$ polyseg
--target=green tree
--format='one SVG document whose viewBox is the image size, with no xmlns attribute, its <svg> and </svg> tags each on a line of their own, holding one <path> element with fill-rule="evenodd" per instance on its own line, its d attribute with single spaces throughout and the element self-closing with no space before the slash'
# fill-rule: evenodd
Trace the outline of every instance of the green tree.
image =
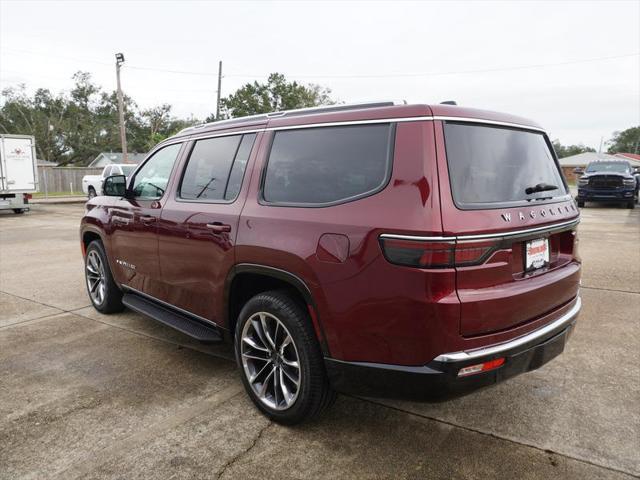
<svg viewBox="0 0 640 480">
<path fill-rule="evenodd" d="M 245 85 L 229 96 L 221 99 L 222 118 L 241 117 L 249 115 L 292 109 L 310 107 L 321 105 L 330 105 L 336 103 L 330 98 L 331 91 L 318 85 L 312 84 L 303 85 L 295 81 L 289 83 L 283 74 L 277 73 L 270 74 L 266 83 L 253 82 Z M 214 121 L 216 116 L 212 115 L 205 121 Z"/>
<path fill-rule="evenodd" d="M 586 146 L 582 144 L 574 145 L 570 145 L 566 146 L 562 145 L 558 139 L 557 139 L 552 142 L 555 151 L 558 156 L 558 158 L 562 158 L 575 155 L 582 153 L 589 152 L 595 152 L 595 149 Z"/>
<path fill-rule="evenodd" d="M 67 149 L 62 138 L 65 129 L 64 125 L 66 116 L 66 100 L 61 96 L 54 96 L 48 89 L 38 89 L 32 97 L 26 95 L 26 86 L 22 85 L 16 88 L 7 88 L 2 91 L 3 103 L 0 109 L 0 132 L 5 134 L 16 133 L 36 136 L 37 157 L 42 159 L 56 161 L 64 155 Z"/>
<path fill-rule="evenodd" d="M 153 146 L 186 127 L 200 123 L 197 119 L 193 118 L 185 119 L 178 119 L 171 115 L 172 106 L 168 104 L 161 104 L 163 105 L 153 107 L 140 112 L 138 121 L 135 124 L 138 130 L 134 135 L 135 140 L 132 144 L 132 148 L 136 148 L 137 152 L 145 152 L 151 149 Z"/>
<path fill-rule="evenodd" d="M 38 158 L 65 164 L 86 165 L 102 151 L 121 151 L 117 99 L 116 92 L 106 92 L 93 83 L 89 73 L 77 72 L 73 77 L 74 85 L 69 94 L 53 95 L 49 90 L 39 89 L 30 97 L 26 92 L 26 86 L 2 90 L 2 102 L 0 106 L 0 133 L 35 135 Z M 124 100 L 127 139 L 129 152 L 146 152 L 158 142 L 186 127 L 199 123 L 195 118 L 179 119 L 171 116 L 171 105 L 165 104 L 140 111 L 133 99 L 125 95 Z"/>
<path fill-rule="evenodd" d="M 619 153 L 640 153 L 640 126 L 635 126 L 622 131 L 617 131 L 613 133 L 613 137 L 607 143 L 609 147 L 607 152 L 612 154 Z"/>
</svg>

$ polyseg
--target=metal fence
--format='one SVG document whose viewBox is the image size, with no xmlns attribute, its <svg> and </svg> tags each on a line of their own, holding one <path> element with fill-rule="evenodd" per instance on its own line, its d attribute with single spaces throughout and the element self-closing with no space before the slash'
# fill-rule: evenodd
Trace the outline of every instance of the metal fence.
<svg viewBox="0 0 640 480">
<path fill-rule="evenodd" d="M 82 167 L 61 167 L 39 166 L 38 171 L 39 191 L 46 196 L 51 193 L 62 193 L 82 195 L 82 178 L 86 175 L 96 175 L 101 174 L 103 167 L 94 168 Z"/>
</svg>

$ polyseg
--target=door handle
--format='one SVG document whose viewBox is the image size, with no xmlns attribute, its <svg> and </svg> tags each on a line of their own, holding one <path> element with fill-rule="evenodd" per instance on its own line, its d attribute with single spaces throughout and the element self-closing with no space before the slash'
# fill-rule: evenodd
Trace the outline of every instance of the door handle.
<svg viewBox="0 0 640 480">
<path fill-rule="evenodd" d="M 225 224 L 220 223 L 222 222 L 214 222 L 206 225 L 208 229 L 215 233 L 227 233 L 231 231 L 231 225 Z"/>
</svg>

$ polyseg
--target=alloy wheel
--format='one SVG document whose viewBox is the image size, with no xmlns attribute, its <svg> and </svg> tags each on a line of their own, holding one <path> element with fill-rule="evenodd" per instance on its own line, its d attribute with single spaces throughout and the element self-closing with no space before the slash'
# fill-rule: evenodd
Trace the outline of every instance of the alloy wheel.
<svg viewBox="0 0 640 480">
<path fill-rule="evenodd" d="M 240 354 L 245 375 L 252 390 L 262 403 L 271 409 L 280 410 L 285 410 L 292 406 L 298 396 L 301 383 L 301 372 L 298 351 L 291 335 L 283 323 L 275 316 L 266 312 L 257 312 L 246 321 L 241 335 Z"/>
<path fill-rule="evenodd" d="M 106 285 L 104 264 L 100 256 L 97 251 L 91 250 L 87 255 L 85 271 L 87 284 L 90 296 L 94 304 L 100 305 L 104 302 Z"/>
</svg>

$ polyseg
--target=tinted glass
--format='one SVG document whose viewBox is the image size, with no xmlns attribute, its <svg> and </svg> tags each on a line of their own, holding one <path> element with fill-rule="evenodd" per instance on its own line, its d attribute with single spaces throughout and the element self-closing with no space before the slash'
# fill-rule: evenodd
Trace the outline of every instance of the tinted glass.
<svg viewBox="0 0 640 480">
<path fill-rule="evenodd" d="M 393 127 L 389 124 L 374 125 L 314 128 L 276 132 L 271 150 L 264 182 L 264 199 L 269 202 L 301 204 L 323 204 L 341 201 L 373 192 L 386 183 L 390 170 L 391 150 Z"/>
<path fill-rule="evenodd" d="M 239 135 L 200 140 L 196 142 L 189 159 L 181 184 L 180 195 L 183 199 L 219 200 L 224 199 L 224 193 L 233 161 L 241 139 Z"/>
<path fill-rule="evenodd" d="M 106 167 L 105 167 L 103 171 L 103 178 L 105 178 L 111 175 L 111 173 L 112 167 L 110 166 Z"/>
<path fill-rule="evenodd" d="M 567 194 L 561 175 L 550 150 L 542 134 L 513 129 L 464 124 L 446 123 L 444 128 L 446 149 L 452 192 L 457 205 L 479 207 L 485 205 L 525 201 L 537 198 L 560 196 Z M 526 190 L 545 183 L 547 190 L 534 192 L 527 194 Z"/>
<path fill-rule="evenodd" d="M 628 164 L 621 162 L 596 162 L 588 165 L 586 172 L 589 173 L 600 172 L 604 173 L 608 172 L 619 173 L 627 173 L 631 170 Z"/>
<path fill-rule="evenodd" d="M 165 191 L 171 171 L 180 150 L 182 144 L 174 144 L 163 148 L 150 157 L 136 174 L 133 186 L 133 193 L 136 198 L 147 199 L 157 199 L 161 198 Z"/>
<path fill-rule="evenodd" d="M 243 136 L 242 140 L 238 149 L 229 177 L 225 194 L 224 196 L 225 200 L 232 200 L 236 198 L 240 190 L 246 167 L 256 134 L 248 134 Z"/>
</svg>

